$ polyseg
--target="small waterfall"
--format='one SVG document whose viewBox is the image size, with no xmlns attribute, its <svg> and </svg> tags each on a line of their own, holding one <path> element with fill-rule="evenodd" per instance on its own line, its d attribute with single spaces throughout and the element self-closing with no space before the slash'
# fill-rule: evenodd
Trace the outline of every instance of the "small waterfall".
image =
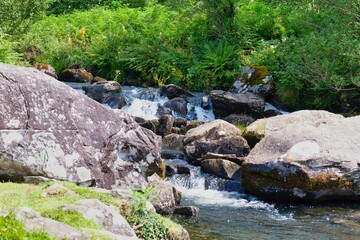
<svg viewBox="0 0 360 240">
<path fill-rule="evenodd" d="M 162 114 L 164 109 L 164 105 L 169 99 L 165 97 L 161 97 L 157 92 L 157 89 L 153 88 L 144 88 L 136 87 L 124 86 L 122 91 L 124 93 L 127 105 L 121 109 L 134 116 L 141 117 L 148 120 L 159 118 Z M 202 100 L 205 95 L 201 93 L 194 93 L 195 97 L 188 98 L 187 109 L 187 113 L 186 118 L 190 121 L 195 120 L 199 120 L 210 121 L 215 119 L 215 117 L 210 103 L 207 108 L 202 107 L 203 100 Z M 174 111 L 172 111 L 172 115 L 176 118 L 185 117 Z"/>
<path fill-rule="evenodd" d="M 264 212 L 266 214 L 271 218 L 280 221 L 292 219 L 292 215 L 281 215 L 274 205 L 266 203 L 255 198 L 255 197 L 245 194 L 241 182 L 218 178 L 209 174 L 202 173 L 201 168 L 190 164 L 184 159 L 165 159 L 166 164 L 175 168 L 178 166 L 182 166 L 190 169 L 190 174 L 180 174 L 176 173 L 170 177 L 166 177 L 166 181 L 170 183 L 180 190 L 187 202 L 199 206 L 208 207 L 212 206 L 234 208 L 248 208 L 257 209 Z"/>
</svg>

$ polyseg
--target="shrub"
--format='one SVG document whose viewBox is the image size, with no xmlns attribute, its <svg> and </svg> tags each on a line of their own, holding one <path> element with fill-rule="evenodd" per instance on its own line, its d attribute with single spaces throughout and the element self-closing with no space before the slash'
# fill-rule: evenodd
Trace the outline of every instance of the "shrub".
<svg viewBox="0 0 360 240">
<path fill-rule="evenodd" d="M 19 64 L 20 54 L 13 50 L 13 45 L 16 43 L 8 41 L 2 33 L 0 31 L 0 62 L 11 64 Z"/>
</svg>

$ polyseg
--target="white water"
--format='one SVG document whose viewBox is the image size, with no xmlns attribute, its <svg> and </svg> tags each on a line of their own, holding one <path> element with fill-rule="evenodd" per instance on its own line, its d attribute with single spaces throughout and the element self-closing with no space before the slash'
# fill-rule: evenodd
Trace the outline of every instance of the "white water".
<svg viewBox="0 0 360 240">
<path fill-rule="evenodd" d="M 169 182 L 182 192 L 182 196 L 192 203 L 196 205 L 211 207 L 223 207 L 232 208 L 236 211 L 247 208 L 263 211 L 271 218 L 278 221 L 293 220 L 292 214 L 283 215 L 277 210 L 273 204 L 266 203 L 248 195 L 242 192 L 241 187 L 238 192 L 230 192 L 221 190 L 221 179 L 202 173 L 200 167 L 193 166 L 187 163 L 186 161 L 178 159 L 166 160 L 166 163 L 170 165 L 178 165 L 187 166 L 190 170 L 190 174 L 176 174 L 171 177 L 166 179 Z"/>
</svg>

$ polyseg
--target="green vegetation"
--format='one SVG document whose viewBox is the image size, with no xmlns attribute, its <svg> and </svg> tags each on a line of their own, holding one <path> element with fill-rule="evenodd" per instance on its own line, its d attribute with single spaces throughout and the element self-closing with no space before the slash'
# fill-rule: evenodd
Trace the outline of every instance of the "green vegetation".
<svg viewBox="0 0 360 240">
<path fill-rule="evenodd" d="M 42 240 L 49 240 L 53 239 L 45 234 L 40 232 L 29 233 L 24 230 L 20 222 L 16 220 L 13 214 L 9 214 L 8 216 L 4 217 L 0 216 L 0 240 L 8 240 L 21 239 Z"/>
<path fill-rule="evenodd" d="M 360 97 L 360 46 L 359 42 L 360 28 L 359 4 L 357 0 L 309 0 L 289 1 L 267 0 L 198 0 L 88 0 L 63 0 L 31 1 L 7 0 L 0 8 L 2 26 L 0 30 L 8 35 L 0 37 L 0 61 L 19 64 L 50 63 L 59 72 L 71 64 L 80 64 L 97 75 L 125 83 L 144 85 L 160 85 L 172 83 L 194 90 L 228 89 L 239 76 L 244 65 L 266 66 L 273 77 L 277 93 L 276 99 L 288 105 L 307 108 L 335 109 L 342 111 L 355 109 Z M 20 63 L 17 52 L 24 57 Z M 14 21 L 22 24 L 13 25 Z"/>
<path fill-rule="evenodd" d="M 62 222 L 80 230 L 84 228 L 101 229 L 101 227 L 93 221 L 86 219 L 78 212 L 62 210 L 60 207 L 65 205 L 74 204 L 79 200 L 84 199 L 98 199 L 104 203 L 116 206 L 122 209 L 121 214 L 125 216 L 132 227 L 135 229 L 137 236 L 143 239 L 178 239 L 173 237 L 182 232 L 182 227 L 174 223 L 170 220 L 155 213 L 151 213 L 146 210 L 146 202 L 154 197 L 152 193 L 152 189 L 146 189 L 141 192 L 133 191 L 133 197 L 134 205 L 129 200 L 127 207 L 123 208 L 119 205 L 120 197 L 115 197 L 109 194 L 99 192 L 86 188 L 80 187 L 68 182 L 61 182 L 62 185 L 77 193 L 77 195 L 60 194 L 50 197 L 41 197 L 43 190 L 50 186 L 54 182 L 49 182 L 41 186 L 27 184 L 7 183 L 0 183 L 0 210 L 12 210 L 18 207 L 30 207 L 43 216 L 49 218 Z M 12 213 L 5 217 L 0 217 L 0 240 L 15 239 L 51 239 L 43 233 L 27 233 L 20 224 L 14 217 Z M 92 239 L 104 239 L 100 236 L 96 236 Z"/>
</svg>

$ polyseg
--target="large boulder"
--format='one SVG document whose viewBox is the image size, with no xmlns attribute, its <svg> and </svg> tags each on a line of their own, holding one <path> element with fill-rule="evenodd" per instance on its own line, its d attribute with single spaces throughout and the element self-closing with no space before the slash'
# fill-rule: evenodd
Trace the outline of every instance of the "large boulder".
<svg viewBox="0 0 360 240">
<path fill-rule="evenodd" d="M 247 192 L 273 200 L 315 201 L 338 200 L 349 200 L 360 199 L 360 180 L 359 176 L 360 154 L 360 116 L 348 118 L 322 111 L 301 111 L 287 115 L 274 117 L 267 120 L 263 128 L 264 136 L 247 157 L 241 168 L 243 184 Z"/>
<path fill-rule="evenodd" d="M 73 205 L 62 206 L 61 209 L 67 211 L 73 212 L 74 211 L 78 212 L 85 218 L 94 222 L 99 225 L 104 229 L 116 235 L 132 237 L 136 237 L 134 230 L 130 226 L 129 224 L 123 216 L 119 214 L 117 210 L 114 206 L 110 206 L 105 204 L 97 199 L 84 199 L 80 200 Z"/>
<path fill-rule="evenodd" d="M 105 107 L 73 89 L 36 69 L 0 64 L 0 175 L 10 177 L 35 175 L 81 183 L 86 183 L 104 188 L 110 188 L 117 185 L 138 186 L 146 185 L 145 177 L 151 175 L 155 172 L 162 176 L 165 174 L 165 166 L 160 156 L 161 138 L 150 131 L 139 126 L 131 116 L 119 110 L 112 110 Z"/>
<path fill-rule="evenodd" d="M 227 92 L 220 90 L 214 90 L 210 92 L 211 99 L 213 106 L 213 110 L 216 117 L 221 118 L 225 117 L 231 114 L 246 114 L 251 116 L 255 118 L 261 118 L 263 115 L 265 104 L 264 100 L 258 96 L 254 94 L 249 92 L 243 93 L 235 93 Z"/>
<path fill-rule="evenodd" d="M 173 188 L 170 184 L 161 179 L 157 174 L 153 174 L 152 176 L 148 177 L 149 185 L 154 188 L 154 193 L 155 197 L 152 201 L 157 213 L 168 215 L 173 213 L 175 208 L 176 202 L 176 201 Z"/>
<path fill-rule="evenodd" d="M 250 149 L 245 139 L 241 137 L 241 132 L 238 128 L 231 124 L 225 121 L 221 120 L 214 120 L 216 121 L 209 122 L 189 130 L 186 134 L 184 140 L 184 145 L 185 151 L 189 161 L 191 162 L 199 158 L 201 158 L 205 155 L 210 152 L 214 153 L 227 154 L 234 154 L 238 157 L 241 157 L 247 155 Z"/>
</svg>

